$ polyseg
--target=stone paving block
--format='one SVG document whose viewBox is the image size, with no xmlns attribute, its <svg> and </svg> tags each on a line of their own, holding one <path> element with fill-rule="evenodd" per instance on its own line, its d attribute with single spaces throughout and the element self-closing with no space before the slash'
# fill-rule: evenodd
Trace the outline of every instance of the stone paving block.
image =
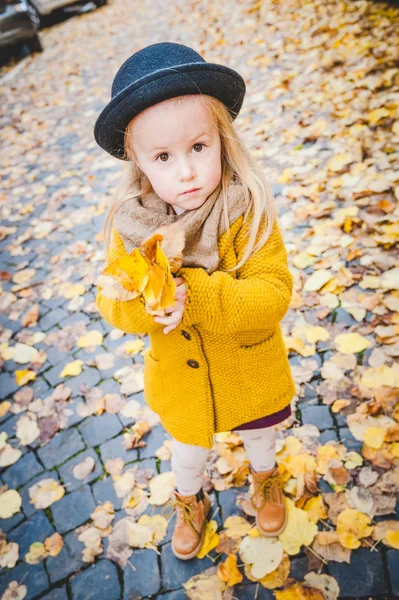
<svg viewBox="0 0 399 600">
<path fill-rule="evenodd" d="M 329 561 L 328 566 L 329 574 L 336 579 L 340 588 L 340 593 L 341 597 L 353 597 L 354 590 L 358 597 L 384 594 L 388 589 L 388 584 L 385 577 L 385 569 L 381 553 L 378 551 L 371 552 L 368 548 L 360 548 L 356 550 L 352 550 L 350 564 L 344 563 L 337 563 L 333 561 Z"/>
<path fill-rule="evenodd" d="M 6 432 L 8 437 L 8 438 L 12 438 L 16 437 L 16 424 L 19 419 L 21 416 L 21 414 L 15 414 L 17 415 L 13 415 L 9 418 L 0 424 L 0 431 L 2 432 Z"/>
<path fill-rule="evenodd" d="M 180 589 L 163 595 L 159 595 L 158 598 L 160 600 L 185 600 L 188 598 L 184 589 Z"/>
<path fill-rule="evenodd" d="M 29 489 L 35 484 L 44 479 L 50 478 L 58 482 L 59 482 L 59 477 L 57 471 L 43 471 L 42 473 L 36 476 L 24 485 L 20 487 L 18 491 L 21 496 L 22 500 L 22 508 L 27 517 L 29 517 L 35 513 L 37 509 L 35 507 L 31 502 L 31 499 L 29 493 Z"/>
<path fill-rule="evenodd" d="M 49 556 L 46 560 L 46 567 L 49 578 L 52 584 L 63 579 L 87 566 L 87 564 L 82 559 L 82 552 L 85 547 L 83 543 L 78 540 L 76 532 L 73 531 L 63 537 L 64 544 L 60 553 L 56 557 Z"/>
<path fill-rule="evenodd" d="M 49 347 L 43 344 L 43 349 L 46 351 L 48 360 L 50 362 L 53 367 L 59 364 L 63 361 L 65 360 L 65 352 L 63 351 L 58 350 L 58 348 L 54 346 Z"/>
<path fill-rule="evenodd" d="M 80 386 L 84 384 L 91 388 L 96 387 L 99 383 L 101 379 L 101 374 L 97 369 L 88 367 L 81 374 L 75 377 L 70 378 L 65 382 L 68 387 L 72 389 L 72 393 L 73 397 L 81 395 Z"/>
<path fill-rule="evenodd" d="M 121 589 L 116 566 L 110 561 L 105 559 L 101 559 L 95 564 L 84 571 L 74 576 L 71 580 L 72 595 L 75 600 L 117 600 L 121 598 Z"/>
<path fill-rule="evenodd" d="M 68 600 L 68 597 L 65 585 L 64 587 L 57 588 L 51 589 L 53 590 L 41 597 L 41 600 Z"/>
<path fill-rule="evenodd" d="M 8 484 L 9 488 L 18 488 L 40 473 L 44 471 L 44 469 L 37 459 L 32 451 L 28 451 L 25 455 L 21 457 L 18 461 L 9 467 L 2 475 L 4 482 Z"/>
<path fill-rule="evenodd" d="M 325 444 L 327 442 L 331 440 L 336 441 L 338 441 L 338 437 L 336 431 L 332 429 L 327 429 L 322 432 L 321 432 L 319 437 L 318 439 L 321 444 Z"/>
<path fill-rule="evenodd" d="M 26 521 L 11 531 L 7 537 L 7 541 L 13 541 L 19 544 L 19 556 L 22 560 L 29 549 L 31 544 L 35 542 L 44 542 L 45 539 L 54 533 L 54 529 L 43 510 L 39 510 L 27 521 Z"/>
<path fill-rule="evenodd" d="M 160 473 L 167 472 L 172 470 L 171 463 L 171 461 L 167 461 L 161 460 L 160 465 Z"/>
<path fill-rule="evenodd" d="M 161 425 L 156 425 L 158 426 L 153 427 L 149 434 L 148 434 L 143 438 L 147 445 L 140 448 L 140 458 L 148 458 L 155 457 L 155 454 L 157 451 L 163 444 L 166 439 L 170 439 L 170 437 L 165 435 L 165 431 Z"/>
<path fill-rule="evenodd" d="M 339 307 L 335 309 L 335 322 L 338 323 L 342 323 L 347 326 L 350 327 L 350 326 L 358 324 L 358 323 L 347 311 L 340 307 Z"/>
<path fill-rule="evenodd" d="M 78 396 L 68 401 L 68 411 L 71 411 L 71 414 L 68 413 L 68 428 L 82 422 L 86 418 L 79 415 L 77 411 L 79 405 L 86 405 L 82 398 Z"/>
<path fill-rule="evenodd" d="M 89 486 L 88 484 L 83 487 L 65 496 L 51 506 L 54 521 L 57 531 L 61 534 L 76 528 L 86 522 L 90 519 L 90 515 L 94 510 L 96 506 Z"/>
<path fill-rule="evenodd" d="M 48 331 L 52 327 L 61 323 L 64 319 L 68 317 L 69 313 L 62 308 L 59 307 L 54 309 L 49 312 L 43 317 L 38 321 L 38 326 L 41 331 Z"/>
<path fill-rule="evenodd" d="M 87 446 L 90 447 L 97 446 L 114 437 L 123 430 L 123 426 L 117 416 L 117 415 L 104 412 L 103 414 L 90 416 L 79 425 L 79 430 Z"/>
<path fill-rule="evenodd" d="M 301 410 L 302 424 L 313 424 L 317 426 L 319 430 L 330 429 L 334 427 L 334 422 L 330 410 L 328 406 L 309 406 L 309 405 L 299 409 Z"/>
<path fill-rule="evenodd" d="M 228 516 L 232 515 L 236 515 L 245 516 L 243 512 L 236 504 L 236 500 L 238 495 L 247 491 L 248 491 L 248 486 L 244 486 L 239 488 L 232 488 L 228 490 L 220 492 L 218 493 L 219 500 L 219 504 L 221 508 L 222 513 L 221 517 L 224 521 Z"/>
<path fill-rule="evenodd" d="M 272 591 L 262 587 L 261 585 L 257 586 L 257 584 L 250 584 L 246 585 L 242 584 L 234 587 L 234 597 L 240 600 L 254 600 L 255 597 L 258 600 L 275 600 L 275 597 Z"/>
<path fill-rule="evenodd" d="M 124 438 L 123 434 L 122 434 L 114 438 L 103 443 L 100 447 L 101 458 L 103 463 L 105 463 L 107 459 L 120 457 L 127 463 L 132 462 L 138 459 L 138 450 L 134 449 L 126 450 L 123 445 Z"/>
<path fill-rule="evenodd" d="M 68 354 L 64 353 L 62 360 L 53 367 L 48 370 L 43 374 L 47 382 L 53 387 L 63 382 L 69 386 L 68 383 L 72 378 L 70 377 L 61 377 L 61 373 L 66 365 L 74 360 L 72 353 Z"/>
<path fill-rule="evenodd" d="M 43 398 L 51 394 L 51 390 L 50 387 L 44 377 L 45 376 L 41 376 L 36 378 L 34 382 L 29 384 L 29 387 L 31 387 L 34 393 L 35 398 Z"/>
<path fill-rule="evenodd" d="M 13 515 L 7 519 L 2 519 L 0 520 L 1 526 L 2 531 L 6 533 L 11 530 L 15 527 L 25 519 L 25 515 L 21 512 L 20 512 Z"/>
<path fill-rule="evenodd" d="M 81 453 L 60 467 L 59 472 L 63 480 L 66 491 L 71 492 L 88 483 L 96 479 L 104 473 L 97 454 L 93 449 L 90 449 Z M 91 457 L 94 459 L 95 463 L 94 469 L 88 475 L 84 480 L 76 479 L 73 474 L 73 470 L 75 466 L 87 458 L 87 457 Z"/>
<path fill-rule="evenodd" d="M 174 590 L 181 588 L 183 583 L 187 582 L 188 579 L 202 572 L 209 567 L 213 566 L 213 562 L 207 557 L 200 559 L 195 558 L 187 561 L 182 561 L 175 557 L 172 551 L 171 545 L 170 543 L 162 546 L 161 551 L 161 558 L 162 572 L 161 576 L 163 589 Z"/>
<path fill-rule="evenodd" d="M 27 593 L 23 600 L 32 600 L 44 592 L 49 588 L 49 581 L 42 562 L 37 565 L 29 565 L 24 560 L 15 567 L 7 572 L 2 576 L 0 576 L 0 591 L 5 591 L 10 583 L 15 580 L 20 583 L 23 582 L 27 589 Z"/>
<path fill-rule="evenodd" d="M 395 597 L 399 597 L 399 551 L 394 549 L 389 549 L 386 554 L 389 574 L 392 590 Z"/>
<path fill-rule="evenodd" d="M 9 373 L 2 373 L 0 376 L 0 399 L 3 400 L 12 394 L 16 392 L 19 388 L 15 380 L 15 377 Z"/>
<path fill-rule="evenodd" d="M 129 561 L 135 570 L 133 570 L 129 564 L 123 568 L 124 572 L 124 600 L 135 600 L 140 597 L 147 596 L 151 596 L 159 592 L 161 585 L 161 581 L 157 555 L 153 550 L 135 550 Z"/>
<path fill-rule="evenodd" d="M 118 498 L 115 492 L 113 485 L 113 481 L 111 475 L 105 479 L 102 479 L 96 482 L 92 486 L 92 491 L 97 505 L 104 503 L 108 501 L 112 502 L 114 509 L 117 510 L 121 509 L 122 505 L 123 498 Z"/>
<path fill-rule="evenodd" d="M 44 446 L 37 451 L 40 459 L 47 469 L 51 469 L 57 465 L 64 463 L 68 458 L 85 448 L 83 441 L 80 434 L 75 427 L 58 433 Z"/>
<path fill-rule="evenodd" d="M 81 322 L 86 324 L 90 323 L 90 318 L 85 314 L 80 312 L 76 312 L 71 314 L 62 320 L 62 327 L 64 327 Z"/>
<path fill-rule="evenodd" d="M 340 441 L 345 444 L 345 445 L 349 452 L 353 450 L 361 453 L 362 446 L 362 442 L 356 439 L 351 433 L 349 428 L 339 428 L 339 433 Z"/>
</svg>

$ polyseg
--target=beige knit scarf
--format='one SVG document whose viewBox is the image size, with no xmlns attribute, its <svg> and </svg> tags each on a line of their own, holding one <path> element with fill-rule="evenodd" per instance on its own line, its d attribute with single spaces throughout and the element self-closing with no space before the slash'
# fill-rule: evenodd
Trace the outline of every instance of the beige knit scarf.
<svg viewBox="0 0 399 600">
<path fill-rule="evenodd" d="M 169 239 L 181 240 L 180 247 L 182 254 L 182 266 L 201 267 L 209 274 L 216 270 L 220 260 L 218 250 L 218 239 L 226 231 L 224 213 L 223 196 L 220 183 L 215 190 L 198 209 L 187 210 L 179 215 L 175 213 L 171 205 L 165 202 L 154 192 L 144 198 L 139 197 L 126 200 L 117 210 L 114 217 L 114 224 L 122 239 L 128 253 L 157 232 L 168 232 Z M 227 188 L 227 197 L 230 227 L 238 217 L 245 212 L 246 206 L 242 184 L 237 180 L 232 179 Z"/>
</svg>

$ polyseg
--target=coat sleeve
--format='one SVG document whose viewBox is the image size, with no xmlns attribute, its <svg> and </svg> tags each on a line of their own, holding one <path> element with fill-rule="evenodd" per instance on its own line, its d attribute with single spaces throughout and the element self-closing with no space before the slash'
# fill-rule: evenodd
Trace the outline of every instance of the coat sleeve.
<svg viewBox="0 0 399 600">
<path fill-rule="evenodd" d="M 121 300 L 109 297 L 103 294 L 103 287 L 97 283 L 96 306 L 104 320 L 112 326 L 127 333 L 134 334 L 146 334 L 163 328 L 164 326 L 154 321 L 154 317 L 147 312 L 145 306 L 145 300 L 141 294 L 133 299 L 127 300 Z M 123 243 L 120 238 L 116 236 L 114 231 L 112 235 L 112 241 L 108 257 L 108 263 L 121 254 L 126 253 Z"/>
<path fill-rule="evenodd" d="M 209 275 L 203 268 L 182 267 L 178 274 L 186 280 L 187 296 L 182 322 L 182 327 L 197 324 L 214 333 L 232 333 L 238 331 L 252 330 L 270 328 L 276 326 L 287 312 L 292 293 L 293 279 L 288 267 L 287 254 L 277 222 L 275 220 L 271 235 L 264 246 L 248 259 L 237 272 L 237 279 L 225 272 L 217 270 Z M 250 219 L 240 227 L 234 242 L 238 263 L 242 256 L 248 241 Z M 256 240 L 260 238 L 259 231 Z"/>
</svg>

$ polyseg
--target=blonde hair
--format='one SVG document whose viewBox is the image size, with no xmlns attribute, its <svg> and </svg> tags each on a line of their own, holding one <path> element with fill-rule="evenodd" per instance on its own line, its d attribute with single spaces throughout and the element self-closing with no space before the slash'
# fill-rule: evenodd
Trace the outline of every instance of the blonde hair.
<svg viewBox="0 0 399 600">
<path fill-rule="evenodd" d="M 244 199 L 247 208 L 244 214 L 244 224 L 252 211 L 252 219 L 249 232 L 249 240 L 241 260 L 233 269 L 225 269 L 226 273 L 241 267 L 251 255 L 258 251 L 267 241 L 272 231 L 276 215 L 273 192 L 270 185 L 257 161 L 252 156 L 234 127 L 232 117 L 223 103 L 217 99 L 211 96 L 199 94 L 198 97 L 209 111 L 219 132 L 221 141 L 221 156 L 222 172 L 220 185 L 223 196 L 225 225 L 228 233 L 231 225 L 229 221 L 228 211 L 227 188 L 234 177 L 240 181 L 243 187 Z M 105 250 L 107 255 L 109 250 L 114 216 L 121 204 L 130 198 L 144 197 L 153 191 L 150 181 L 138 166 L 133 146 L 132 119 L 126 128 L 124 140 L 125 156 L 128 160 L 120 187 L 115 195 L 107 214 L 104 225 Z M 267 225 L 257 243 L 256 241 L 264 217 Z"/>
</svg>

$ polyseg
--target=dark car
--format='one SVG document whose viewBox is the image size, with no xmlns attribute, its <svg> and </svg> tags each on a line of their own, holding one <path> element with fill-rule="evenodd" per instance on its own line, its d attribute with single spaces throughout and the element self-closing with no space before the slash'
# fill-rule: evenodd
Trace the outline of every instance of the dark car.
<svg viewBox="0 0 399 600">
<path fill-rule="evenodd" d="M 5 47 L 25 42 L 30 52 L 37 52 L 42 50 L 41 44 L 38 35 L 38 28 L 40 23 L 36 18 L 35 10 L 24 0 L 0 0 L 0 53 Z"/>
<path fill-rule="evenodd" d="M 40 52 L 42 48 L 38 34 L 38 31 L 44 17 L 56 10 L 67 6 L 85 4 L 80 0 L 0 0 L 0 52 L 8 46 L 23 43 L 27 45 L 29 52 Z M 93 4 L 98 7 L 105 5 L 108 0 L 93 0 Z"/>
</svg>

